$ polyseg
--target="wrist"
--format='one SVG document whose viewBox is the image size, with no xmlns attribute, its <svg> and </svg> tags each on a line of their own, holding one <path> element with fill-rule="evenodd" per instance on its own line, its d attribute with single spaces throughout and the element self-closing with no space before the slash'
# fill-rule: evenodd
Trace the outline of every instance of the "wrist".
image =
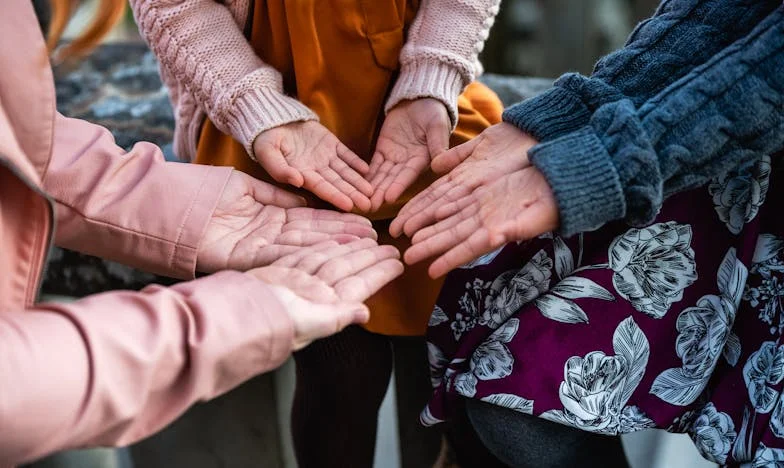
<svg viewBox="0 0 784 468">
<path fill-rule="evenodd" d="M 318 116 L 306 106 L 295 99 L 273 89 L 269 88 L 257 88 L 237 98 L 235 102 L 227 123 L 231 134 L 243 145 L 251 158 L 255 160 L 253 153 L 253 145 L 257 137 L 264 131 L 290 123 L 302 121 L 318 121 Z"/>
<path fill-rule="evenodd" d="M 457 104 L 458 97 L 466 85 L 465 79 L 457 68 L 447 64 L 430 59 L 417 59 L 403 65 L 385 106 L 385 112 L 389 111 L 403 101 L 410 101 L 422 98 L 431 98 L 439 101 L 446 107 L 453 130 L 456 126 L 458 117 Z"/>
</svg>

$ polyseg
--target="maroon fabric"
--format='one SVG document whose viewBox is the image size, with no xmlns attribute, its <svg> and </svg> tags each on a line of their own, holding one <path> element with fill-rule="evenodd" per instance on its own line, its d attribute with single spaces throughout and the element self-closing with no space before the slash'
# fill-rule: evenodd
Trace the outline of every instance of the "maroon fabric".
<svg viewBox="0 0 784 468">
<path fill-rule="evenodd" d="M 776 466 L 784 461 L 784 347 L 781 342 L 784 290 L 784 174 L 781 155 L 750 162 L 703 187 L 668 199 L 655 224 L 638 230 L 619 223 L 569 239 L 549 235 L 521 244 L 513 243 L 450 274 L 436 305 L 427 335 L 434 393 L 421 418 L 426 425 L 448 420 L 460 396 L 475 398 L 597 433 L 616 434 L 652 427 L 690 433 L 702 455 L 718 463 L 753 462 L 753 466 Z"/>
</svg>

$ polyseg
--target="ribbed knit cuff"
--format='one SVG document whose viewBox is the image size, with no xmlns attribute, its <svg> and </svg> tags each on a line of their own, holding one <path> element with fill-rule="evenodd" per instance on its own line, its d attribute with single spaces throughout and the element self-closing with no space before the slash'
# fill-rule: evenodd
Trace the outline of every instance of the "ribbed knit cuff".
<svg viewBox="0 0 784 468">
<path fill-rule="evenodd" d="M 234 101 L 227 123 L 232 135 L 243 144 L 251 158 L 254 158 L 252 146 L 255 139 L 263 131 L 292 122 L 318 120 L 318 116 L 306 106 L 295 99 L 273 89 L 266 88 L 257 88 L 241 96 Z"/>
<path fill-rule="evenodd" d="M 458 68 L 433 59 L 422 58 L 410 62 L 403 65 L 399 76 L 387 101 L 385 108 L 386 112 L 402 101 L 423 98 L 432 98 L 441 101 L 447 108 L 452 125 L 452 130 L 456 128 L 458 118 L 457 103 L 458 97 L 468 83 L 466 83 Z"/>
<path fill-rule="evenodd" d="M 529 159 L 544 175 L 553 190 L 559 207 L 561 232 L 566 237 L 582 232 L 594 230 L 611 221 L 623 218 L 627 209 L 623 190 L 618 173 L 608 153 L 597 136 L 588 127 L 536 146 L 529 151 Z"/>
<path fill-rule="evenodd" d="M 575 131 L 588 124 L 592 113 L 578 95 L 569 90 L 555 86 L 543 93 L 507 108 L 503 114 L 503 120 L 518 127 L 528 133 L 541 142 L 551 140 Z"/>
</svg>

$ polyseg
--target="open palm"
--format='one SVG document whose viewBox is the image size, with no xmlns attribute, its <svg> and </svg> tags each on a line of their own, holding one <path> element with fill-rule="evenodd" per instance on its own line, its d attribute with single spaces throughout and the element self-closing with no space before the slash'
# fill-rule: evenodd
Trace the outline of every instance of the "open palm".
<svg viewBox="0 0 784 468">
<path fill-rule="evenodd" d="M 449 148 L 450 121 L 446 108 L 441 102 L 434 99 L 427 98 L 413 101 L 405 101 L 393 108 L 386 117 L 378 138 L 368 177 L 374 190 L 371 200 L 372 210 L 377 210 L 385 203 L 393 203 L 406 191 L 429 166 L 432 158 Z"/>
<path fill-rule="evenodd" d="M 405 263 L 412 264 L 430 257 L 437 257 L 428 270 L 432 278 L 441 277 L 449 271 L 496 249 L 511 241 L 527 240 L 557 228 L 559 215 L 555 198 L 549 185 L 540 171 L 532 165 L 523 169 L 504 176 L 493 182 L 482 186 L 455 201 L 445 204 L 435 213 L 436 221 L 416 231 L 412 238 L 412 245 L 405 253 Z"/>
<path fill-rule="evenodd" d="M 444 175 L 409 201 L 400 211 L 390 226 L 389 233 L 396 237 L 404 233 L 410 236 L 420 228 L 434 221 L 436 212 L 444 205 L 464 197 L 480 186 L 491 182 L 530 165 L 527 153 L 537 142 L 532 137 L 509 124 L 501 123 L 487 129 L 474 139 L 440 154 L 433 159 L 431 166 L 434 172 Z"/>
<path fill-rule="evenodd" d="M 253 147 L 255 158 L 263 168 L 277 181 L 306 189 L 322 199 L 345 211 L 350 211 L 355 207 L 363 211 L 370 210 L 370 201 L 368 197 L 372 194 L 372 188 L 368 181 L 363 177 L 369 170 L 367 163 L 345 146 L 328 130 L 316 121 L 290 123 L 264 131 L 254 140 Z"/>
<path fill-rule="evenodd" d="M 269 264 L 281 257 L 296 251 L 303 246 L 309 246 L 329 240 L 347 242 L 360 238 L 377 238 L 376 234 L 369 221 L 361 216 L 303 207 L 304 201 L 299 197 L 236 171 L 232 174 L 202 238 L 197 255 L 197 270 L 205 272 L 212 272 L 224 269 L 244 270 Z"/>
</svg>

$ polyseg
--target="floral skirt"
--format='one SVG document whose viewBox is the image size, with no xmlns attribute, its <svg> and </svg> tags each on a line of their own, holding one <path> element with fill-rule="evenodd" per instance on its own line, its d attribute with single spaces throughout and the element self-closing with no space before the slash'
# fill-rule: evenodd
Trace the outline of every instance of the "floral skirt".
<svg viewBox="0 0 784 468">
<path fill-rule="evenodd" d="M 434 394 L 420 419 L 429 426 L 448 419 L 463 397 L 474 398 L 595 433 L 620 434 L 653 427 L 690 434 L 703 457 L 723 465 L 784 466 L 784 320 L 784 158 L 779 155 L 754 161 L 715 180 L 707 186 L 669 198 L 655 223 L 640 230 L 618 223 L 567 240 L 551 233 L 529 242 L 512 243 L 449 274 L 432 315 L 427 336 Z"/>
</svg>

